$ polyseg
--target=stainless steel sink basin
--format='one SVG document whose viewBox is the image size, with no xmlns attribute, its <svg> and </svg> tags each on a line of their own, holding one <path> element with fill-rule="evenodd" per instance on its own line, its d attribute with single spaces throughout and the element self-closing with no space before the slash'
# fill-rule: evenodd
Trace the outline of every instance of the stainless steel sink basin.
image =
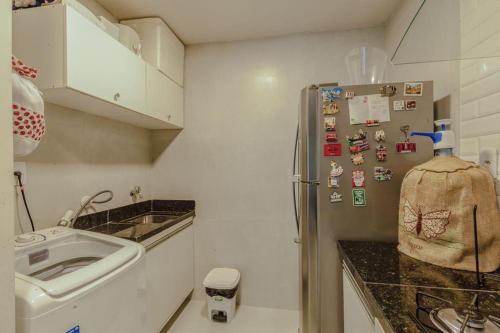
<svg viewBox="0 0 500 333">
<path fill-rule="evenodd" d="M 123 223 L 136 225 L 139 224 L 153 224 L 164 223 L 172 221 L 178 218 L 178 216 L 174 215 L 165 215 L 147 214 L 149 215 L 145 215 L 137 217 L 124 221 L 123 222 Z"/>
</svg>

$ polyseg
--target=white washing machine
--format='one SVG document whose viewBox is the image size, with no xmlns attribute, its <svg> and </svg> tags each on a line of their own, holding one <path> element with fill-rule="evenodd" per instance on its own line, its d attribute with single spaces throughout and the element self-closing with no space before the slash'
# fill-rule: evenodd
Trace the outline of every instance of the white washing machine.
<svg viewBox="0 0 500 333">
<path fill-rule="evenodd" d="M 144 331 L 147 319 L 146 308 L 145 250 L 140 244 L 101 234 L 62 227 L 56 227 L 18 236 L 15 241 L 15 259 L 16 333 L 135 333 Z"/>
</svg>

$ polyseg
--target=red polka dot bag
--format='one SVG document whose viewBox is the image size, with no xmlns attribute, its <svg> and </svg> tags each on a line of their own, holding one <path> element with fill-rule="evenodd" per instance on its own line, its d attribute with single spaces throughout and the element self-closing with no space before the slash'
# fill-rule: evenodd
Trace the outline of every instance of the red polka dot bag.
<svg viewBox="0 0 500 333">
<path fill-rule="evenodd" d="M 16 57 L 12 56 L 12 101 L 13 123 L 14 147 L 14 152 L 16 156 L 25 156 L 33 152 L 37 147 L 45 133 L 44 102 L 41 93 L 36 86 L 31 80 L 37 78 L 37 70 L 26 65 Z"/>
</svg>

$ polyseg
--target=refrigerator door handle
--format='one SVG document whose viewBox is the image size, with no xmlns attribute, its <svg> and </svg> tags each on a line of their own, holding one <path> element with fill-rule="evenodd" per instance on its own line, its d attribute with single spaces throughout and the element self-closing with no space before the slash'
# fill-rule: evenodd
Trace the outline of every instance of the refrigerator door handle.
<svg viewBox="0 0 500 333">
<path fill-rule="evenodd" d="M 316 180 L 300 180 L 297 182 L 302 183 L 303 183 L 311 185 L 320 185 L 320 182 Z"/>
</svg>

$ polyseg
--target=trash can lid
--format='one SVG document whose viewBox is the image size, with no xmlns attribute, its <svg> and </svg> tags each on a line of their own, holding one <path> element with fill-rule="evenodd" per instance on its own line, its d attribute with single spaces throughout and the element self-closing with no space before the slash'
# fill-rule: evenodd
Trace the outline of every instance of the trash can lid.
<svg viewBox="0 0 500 333">
<path fill-rule="evenodd" d="M 214 289 L 220 289 L 224 290 L 236 288 L 239 282 L 240 278 L 240 273 L 238 270 L 230 268 L 213 268 L 206 277 L 203 283 L 204 287 Z"/>
</svg>

